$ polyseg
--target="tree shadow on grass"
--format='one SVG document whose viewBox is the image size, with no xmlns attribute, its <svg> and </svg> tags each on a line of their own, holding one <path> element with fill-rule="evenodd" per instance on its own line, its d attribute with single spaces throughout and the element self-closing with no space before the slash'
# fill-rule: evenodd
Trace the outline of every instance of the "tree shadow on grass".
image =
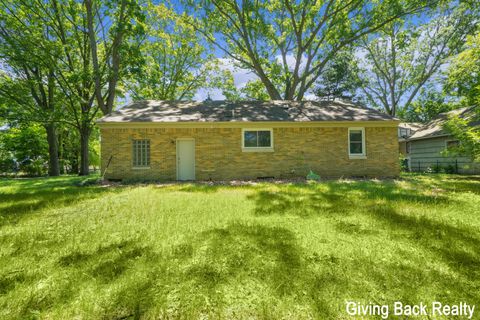
<svg viewBox="0 0 480 320">
<path fill-rule="evenodd" d="M 457 297 L 475 297 L 475 294 L 465 294 L 453 275 L 445 276 L 436 271 L 425 270 L 423 265 L 412 265 L 406 256 L 404 264 L 390 263 L 380 260 L 372 260 L 367 256 L 346 257 L 332 253 L 320 253 L 307 251 L 300 246 L 293 232 L 285 228 L 234 223 L 222 228 L 213 229 L 200 234 L 188 245 L 184 245 L 174 250 L 173 261 L 180 271 L 177 275 L 178 290 L 188 297 L 183 303 L 189 316 L 198 317 L 193 310 L 202 310 L 205 306 L 205 297 L 208 297 L 212 314 L 230 308 L 232 301 L 225 298 L 226 294 L 225 290 L 235 290 L 235 284 L 240 284 L 240 291 L 246 284 L 255 283 L 258 292 L 252 291 L 252 295 L 259 295 L 254 307 L 259 307 L 263 298 L 268 300 L 267 314 L 271 317 L 282 317 L 276 309 L 278 301 L 293 301 L 297 304 L 305 306 L 309 312 L 305 317 L 312 316 L 316 318 L 337 318 L 344 314 L 344 300 L 356 298 L 352 294 L 364 299 L 375 298 L 380 299 L 379 292 L 386 293 L 390 290 L 397 290 L 396 295 L 413 303 L 415 298 L 422 299 L 417 286 L 419 282 L 439 294 L 444 290 Z M 464 283 L 471 282 L 475 279 L 468 276 Z M 236 298 L 233 303 L 241 303 L 241 298 Z M 398 283 L 407 283 L 402 287 L 398 288 Z M 182 279 L 191 279 L 186 283 L 182 283 Z M 191 288 L 195 288 L 196 292 L 192 295 Z M 477 244 L 475 239 L 471 245 Z M 435 281 L 438 286 L 432 285 Z"/>
<path fill-rule="evenodd" d="M 106 246 L 102 246 L 91 252 L 73 252 L 59 258 L 58 265 L 62 267 L 78 267 L 88 269 L 88 273 L 94 278 L 103 282 L 109 282 L 113 281 L 123 274 L 133 263 L 138 258 L 151 254 L 151 249 L 148 247 L 139 245 L 139 244 L 133 241 L 123 241 L 118 243 L 113 243 Z"/>
<path fill-rule="evenodd" d="M 381 304 L 387 303 L 392 305 L 394 301 L 400 301 L 404 304 L 414 305 L 423 302 L 428 304 L 434 301 L 439 301 L 445 304 L 456 304 L 460 301 L 475 303 L 480 297 L 480 292 L 477 290 L 478 286 L 475 282 L 459 277 L 454 273 L 448 272 L 443 268 L 430 268 L 425 264 L 414 264 L 406 253 L 403 260 L 391 261 L 373 260 L 360 255 L 349 261 L 342 261 L 340 265 L 349 271 L 348 277 L 357 281 L 349 288 L 352 295 L 344 297 L 352 301 L 361 301 L 366 304 L 373 302 Z"/>
<path fill-rule="evenodd" d="M 407 190 L 399 187 L 392 183 L 356 182 L 352 183 L 330 183 L 318 185 L 292 185 L 284 187 L 278 187 L 277 190 L 264 190 L 260 189 L 247 197 L 256 203 L 255 214 L 259 215 L 286 214 L 292 214 L 306 217 L 325 213 L 340 214 L 348 214 L 354 208 L 358 208 L 362 206 L 364 201 L 399 201 L 412 202 L 426 204 L 436 204 L 447 203 L 452 201 L 442 195 L 425 195 L 413 190 Z"/>
<path fill-rule="evenodd" d="M 428 185 L 430 188 L 434 188 L 440 190 L 452 192 L 471 192 L 476 194 L 480 194 L 480 176 L 465 175 L 465 176 L 458 175 L 432 174 L 427 175 L 423 175 L 405 176 L 404 180 L 417 185 Z"/>
<path fill-rule="evenodd" d="M 189 265 L 186 271 L 195 281 L 198 286 L 210 289 L 237 277 L 241 277 L 243 273 L 255 270 L 256 274 L 267 282 L 276 294 L 282 296 L 290 292 L 292 280 L 299 277 L 299 272 L 302 266 L 301 251 L 296 243 L 293 233 L 287 229 L 268 227 L 257 225 L 252 226 L 237 224 L 233 224 L 226 228 L 210 230 L 199 235 L 198 246 L 202 249 L 196 257 L 192 254 L 195 262 Z"/>
<path fill-rule="evenodd" d="M 141 239 L 127 240 L 98 247 L 92 250 L 68 253 L 57 260 L 58 267 L 70 272 L 84 275 L 84 280 L 79 279 L 61 292 L 70 293 L 59 300 L 41 301 L 35 304 L 36 310 L 44 310 L 60 303 L 68 303 L 76 298 L 76 288 L 82 280 L 82 286 L 88 281 L 94 280 L 95 285 L 105 289 L 98 292 L 98 313 L 88 316 L 112 319 L 168 318 L 280 318 L 284 317 L 332 319 L 345 317 L 345 300 L 350 299 L 367 303 L 376 299 L 391 299 L 382 302 L 391 303 L 397 300 L 416 303 L 423 298 L 417 286 L 433 287 L 434 293 L 450 292 L 450 298 L 478 298 L 478 293 L 465 294 L 455 278 L 427 270 L 421 265 L 412 265 L 406 255 L 404 263 L 398 263 L 373 260 L 364 255 L 346 257 L 334 252 L 310 252 L 301 246 L 293 232 L 286 228 L 258 224 L 232 223 L 224 227 L 208 230 L 192 236 L 160 253 L 145 245 Z M 400 218 L 401 222 L 393 222 L 397 228 L 408 229 L 411 223 Z M 301 306 L 303 311 L 293 310 L 292 306 Z M 383 220 L 381 213 L 372 212 Z M 229 313 L 232 308 L 236 310 L 236 314 Z M 110 295 L 101 297 L 100 292 Z"/>
<path fill-rule="evenodd" d="M 146 263 L 148 274 L 125 286 L 112 297 L 112 304 L 106 307 L 104 316 L 108 318 L 134 318 L 151 317 L 174 318 L 225 317 L 225 310 L 232 308 L 232 300 L 226 296 L 238 294 L 233 306 L 249 305 L 249 316 L 258 317 L 263 313 L 271 317 L 284 316 L 276 308 L 285 301 L 293 301 L 309 310 L 305 317 L 336 318 L 345 316 L 344 299 L 358 299 L 367 303 L 383 297 L 382 291 L 390 300 L 377 302 L 391 303 L 398 300 L 408 303 L 416 303 L 425 297 L 418 290 L 419 285 L 427 287 L 427 297 L 443 297 L 453 303 L 452 298 L 478 299 L 476 293 L 464 293 L 465 288 L 474 289 L 480 266 L 480 241 L 470 231 L 424 217 L 417 218 L 399 213 L 391 204 L 397 201 L 410 201 L 426 204 L 442 205 L 450 200 L 441 195 L 428 195 L 381 184 L 356 183 L 351 184 L 333 184 L 319 189 L 314 186 L 291 186 L 275 191 L 260 189 L 249 197 L 257 203 L 257 214 L 297 214 L 298 207 L 303 208 L 306 217 L 317 214 L 342 216 L 342 211 L 347 212 L 358 206 L 357 201 L 365 201 L 359 214 L 377 219 L 379 223 L 377 229 L 369 230 L 343 223 L 337 225 L 342 231 L 365 235 L 381 232 L 400 232 L 415 246 L 432 253 L 451 266 L 454 272 L 446 275 L 436 270 L 429 270 L 405 257 L 404 263 L 377 261 L 363 255 L 347 258 L 331 253 L 308 253 L 298 243 L 294 233 L 288 229 L 257 224 L 232 223 L 224 227 L 205 231 L 193 236 L 161 255 L 142 247 L 140 256 L 134 247 L 127 244 L 123 254 L 106 262 L 107 266 L 117 266 L 104 274 L 102 262 L 90 269 L 100 281 L 115 281 L 140 259 Z M 238 292 L 247 287 L 251 292 L 252 300 L 245 302 L 246 293 Z M 348 193 L 353 193 L 357 196 L 349 199 Z M 86 259 L 81 254 L 79 260 Z"/>
<path fill-rule="evenodd" d="M 50 206 L 57 208 L 66 207 L 84 200 L 97 198 L 107 193 L 118 192 L 123 190 L 120 188 L 104 188 L 97 186 L 90 186 L 88 181 L 95 181 L 96 178 L 79 179 L 75 178 L 67 179 L 62 177 L 61 179 L 48 178 L 24 179 L 23 181 L 12 181 L 15 187 L 13 191 L 2 192 L 0 188 L 0 199 L 3 201 L 0 204 L 0 228 L 3 224 L 14 223 L 26 215 Z"/>
<path fill-rule="evenodd" d="M 16 271 L 8 274 L 2 275 L 0 275 L 0 295 L 3 295 L 14 289 L 17 284 L 25 284 L 30 282 L 30 279 L 26 276 L 24 272 L 20 271 Z"/>
<path fill-rule="evenodd" d="M 457 178 L 455 179 L 451 178 L 453 179 L 448 179 L 448 182 L 444 183 L 439 182 L 437 185 L 439 188 L 443 188 L 449 191 L 460 192 L 471 192 L 476 194 L 480 194 L 480 181 L 476 180 L 472 178 L 468 179 L 461 179 Z"/>
<path fill-rule="evenodd" d="M 55 268 L 55 276 L 41 273 L 31 277 L 21 272 L 17 273 L 0 275 L 0 294 L 6 294 L 15 289 L 17 285 L 26 286 L 31 286 L 31 294 L 24 304 L 18 306 L 17 317 L 22 318 L 31 318 L 32 313 L 44 312 L 54 306 L 67 305 L 78 298 L 79 287 L 92 281 L 108 287 L 134 268 L 140 259 L 146 259 L 157 260 L 150 248 L 132 240 L 120 241 L 88 251 L 75 251 L 58 258 L 56 268 L 60 268 L 61 272 Z M 38 290 L 38 284 L 49 283 L 48 289 Z"/>
<path fill-rule="evenodd" d="M 342 220 L 338 222 L 335 225 L 336 230 L 342 233 L 350 235 L 373 235 L 380 234 L 380 230 L 376 230 L 368 228 L 366 228 L 360 223 L 358 223 L 343 221 Z"/>
<path fill-rule="evenodd" d="M 107 308 L 105 316 L 109 318 L 139 318 L 143 317 L 178 318 L 197 318 L 202 317 L 225 318 L 231 308 L 239 308 L 238 312 L 245 315 L 249 314 L 254 318 L 263 314 L 270 318 L 274 316 L 279 303 L 287 299 L 306 306 L 313 305 L 308 314 L 316 313 L 326 318 L 334 313 L 329 304 L 325 283 L 336 280 L 339 285 L 343 280 L 331 276 L 330 269 L 314 271 L 311 267 L 311 260 L 307 259 L 303 250 L 290 230 L 283 228 L 233 223 L 225 227 L 209 230 L 196 235 L 185 242 L 171 248 L 163 255 L 151 255 L 147 262 L 149 275 L 140 277 L 138 281 L 126 286 L 112 298 L 115 303 L 116 308 Z M 286 313 L 291 310 L 282 310 Z"/>
<path fill-rule="evenodd" d="M 419 217 L 414 217 L 398 213 L 391 205 L 370 205 L 368 212 L 381 223 L 386 224 L 390 230 L 402 230 L 411 241 L 429 251 L 442 259 L 457 272 L 469 279 L 474 280 L 478 279 L 480 272 L 480 240 L 477 233 L 472 230 L 457 227 L 430 219 L 423 216 Z"/>
<path fill-rule="evenodd" d="M 460 176 L 448 177 L 447 180 L 457 180 L 461 181 L 476 182 L 480 184 L 480 175 L 468 175 L 466 176 Z"/>
<path fill-rule="evenodd" d="M 339 231 L 343 232 L 347 231 L 360 235 L 366 235 L 373 234 L 377 231 L 398 233 L 399 232 L 412 242 L 412 246 L 419 246 L 424 250 L 431 252 L 449 265 L 462 276 L 472 280 L 477 279 L 480 273 L 480 241 L 478 232 L 468 226 L 460 227 L 426 216 L 414 216 L 398 212 L 393 205 L 403 202 L 413 205 L 417 203 L 438 206 L 455 203 L 444 195 L 423 193 L 417 189 L 405 189 L 394 184 L 365 182 L 353 183 L 332 183 L 324 185 L 320 188 L 313 186 L 297 186 L 274 191 L 264 190 L 254 193 L 249 197 L 256 203 L 255 215 L 290 214 L 306 217 L 320 215 L 337 220 L 336 226 Z M 362 215 L 376 219 L 379 223 L 376 230 L 364 229 L 356 225 L 352 226 L 342 220 L 348 214 Z"/>
</svg>

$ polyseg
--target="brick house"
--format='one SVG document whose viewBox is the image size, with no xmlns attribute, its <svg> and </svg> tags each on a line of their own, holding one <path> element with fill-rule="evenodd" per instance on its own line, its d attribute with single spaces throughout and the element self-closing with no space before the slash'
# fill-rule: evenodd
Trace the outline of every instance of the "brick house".
<svg viewBox="0 0 480 320">
<path fill-rule="evenodd" d="M 399 120 L 374 110 L 343 102 L 303 102 L 281 101 L 259 102 L 226 102 L 222 101 L 180 102 L 147 100 L 134 102 L 100 119 L 102 171 L 107 179 L 160 180 L 220 180 L 262 178 L 268 177 L 283 178 L 304 176 L 311 170 L 321 176 L 397 176 L 400 172 L 397 130 Z"/>
</svg>

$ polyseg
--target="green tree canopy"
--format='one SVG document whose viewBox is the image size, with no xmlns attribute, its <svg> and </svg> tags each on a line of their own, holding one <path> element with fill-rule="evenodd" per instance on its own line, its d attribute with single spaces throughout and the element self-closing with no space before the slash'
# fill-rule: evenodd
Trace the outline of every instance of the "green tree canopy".
<svg viewBox="0 0 480 320">
<path fill-rule="evenodd" d="M 361 83 L 358 77 L 358 67 L 352 50 L 344 50 L 346 51 L 339 52 L 327 65 L 317 81 L 317 85 L 314 90 L 315 95 L 323 99 L 329 100 L 333 100 L 336 98 L 345 98 L 353 100 Z"/>
<path fill-rule="evenodd" d="M 53 30 L 36 15 L 39 10 L 40 3 L 36 3 L 28 1 L 15 1 L 5 0 L 0 7 L 0 58 L 3 63 L 2 70 L 0 74 L 0 95 L 9 107 L 2 113 L 10 121 L 22 122 L 31 121 L 42 123 L 46 131 L 49 148 L 49 174 L 54 176 L 59 174 L 58 147 L 56 132 L 56 122 L 60 119 L 61 109 L 61 104 L 57 101 L 59 93 L 55 83 L 55 78 L 58 63 L 57 56 L 58 48 L 55 43 Z"/>
<path fill-rule="evenodd" d="M 92 130 L 93 121 L 99 113 L 107 114 L 112 112 L 120 81 L 126 70 L 126 66 L 138 55 L 136 38 L 143 33 L 143 8 L 139 2 L 131 0 L 90 0 L 80 1 L 58 0 L 47 1 L 5 0 L 0 8 L 0 40 L 3 45 L 0 53 L 7 66 L 8 77 L 4 77 L 2 82 L 8 90 L 0 90 L 0 94 L 16 101 L 19 106 L 31 106 L 30 99 L 40 108 L 31 115 L 38 116 L 48 113 L 48 121 L 47 134 L 51 151 L 51 157 L 56 154 L 58 165 L 58 147 L 52 149 L 57 143 L 55 124 L 60 121 L 68 123 L 78 130 L 81 147 L 81 163 L 80 174 L 88 174 L 89 169 L 88 150 L 89 136 Z M 28 93 L 18 89 L 27 84 Z"/>
<path fill-rule="evenodd" d="M 418 26 L 414 25 L 414 21 L 405 21 L 398 20 L 388 24 L 380 30 L 379 37 L 369 42 L 365 38 L 362 45 L 366 54 L 363 60 L 361 76 L 363 85 L 362 90 L 365 100 L 371 105 L 383 110 L 387 113 L 395 116 L 400 108 L 408 108 L 422 87 L 439 72 L 441 66 L 453 55 L 458 52 L 467 35 L 475 29 L 476 16 L 470 7 L 461 5 L 451 9 L 443 9 L 436 13 L 428 23 Z"/>
<path fill-rule="evenodd" d="M 41 175 L 46 173 L 48 157 L 48 147 L 45 130 L 40 124 L 28 124 L 22 123 L 22 124 L 11 127 L 0 133 L 0 171 L 9 172 L 19 169 L 30 175 Z"/>
<path fill-rule="evenodd" d="M 402 120 L 409 122 L 415 122 L 424 123 L 428 122 L 438 115 L 438 114 L 450 111 L 458 107 L 458 104 L 454 102 L 448 101 L 443 93 L 435 89 L 431 86 L 427 86 L 421 89 L 417 99 L 407 106 L 399 110 L 398 115 Z"/>
<path fill-rule="evenodd" d="M 213 71 L 215 66 L 211 55 L 207 55 L 207 48 L 199 42 L 197 33 L 193 27 L 185 21 L 185 16 L 180 15 L 162 3 L 157 5 L 150 3 L 147 10 L 146 26 L 146 37 L 141 46 L 141 54 L 142 60 L 139 66 L 134 66 L 131 70 L 134 78 L 128 84 L 134 99 L 182 100 L 191 99 L 199 88 L 208 86 L 208 74 Z"/>
<path fill-rule="evenodd" d="M 480 32 L 477 31 L 476 35 L 469 36 L 464 46 L 464 50 L 455 57 L 449 68 L 448 77 L 448 82 L 446 90 L 454 93 L 461 98 L 461 102 L 472 109 L 472 119 L 461 119 L 457 117 L 453 117 L 446 125 L 446 129 L 450 131 L 460 142 L 460 152 L 468 155 L 477 161 L 480 161 L 480 125 L 473 126 L 468 124 L 472 122 L 480 123 Z"/>
<path fill-rule="evenodd" d="M 295 1 L 285 0 L 260 1 L 248 0 L 205 0 L 199 1 L 185 0 L 192 15 L 192 24 L 209 41 L 241 67 L 250 70 L 256 74 L 264 86 L 271 99 L 302 100 L 306 92 L 310 90 L 321 74 L 327 63 L 340 51 L 365 35 L 373 33 L 397 18 L 416 12 L 428 6 L 438 4 L 437 0 L 397 0 L 379 1 L 355 0 L 346 2 L 334 0 Z"/>
<path fill-rule="evenodd" d="M 475 105 L 480 106 L 480 31 L 475 34 L 468 37 L 462 51 L 453 59 L 448 71 L 448 78 L 446 90 L 460 97 L 464 97 L 466 105 Z"/>
</svg>

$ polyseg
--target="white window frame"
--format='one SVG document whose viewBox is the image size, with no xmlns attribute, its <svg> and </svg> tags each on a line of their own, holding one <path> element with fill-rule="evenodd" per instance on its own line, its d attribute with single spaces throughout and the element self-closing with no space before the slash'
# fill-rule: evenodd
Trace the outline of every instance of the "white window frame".
<svg viewBox="0 0 480 320">
<path fill-rule="evenodd" d="M 347 149 L 348 153 L 350 159 L 366 159 L 366 152 L 365 133 L 365 128 L 363 127 L 349 127 L 348 130 L 348 147 L 347 145 L 348 151 Z M 352 131 L 361 131 L 362 133 L 362 153 L 360 154 L 354 154 L 350 153 L 350 132 Z"/>
<path fill-rule="evenodd" d="M 132 169 L 137 170 L 150 169 L 151 161 L 151 140 L 149 139 L 131 139 L 132 153 Z M 141 166 L 135 165 L 134 160 L 135 162 L 135 141 L 143 141 L 141 140 L 150 142 L 148 144 L 149 148 L 148 155 L 149 159 L 148 160 L 149 165 Z"/>
<path fill-rule="evenodd" d="M 243 152 L 273 152 L 274 150 L 274 140 L 273 129 L 271 128 L 242 128 L 241 139 L 241 147 Z M 270 147 L 245 147 L 245 141 L 244 137 L 246 131 L 269 131 L 270 133 Z"/>
</svg>

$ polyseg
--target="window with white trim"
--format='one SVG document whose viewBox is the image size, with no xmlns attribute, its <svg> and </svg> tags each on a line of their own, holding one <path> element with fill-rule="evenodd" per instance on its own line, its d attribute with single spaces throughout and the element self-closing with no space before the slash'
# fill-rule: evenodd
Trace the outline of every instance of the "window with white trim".
<svg viewBox="0 0 480 320">
<path fill-rule="evenodd" d="M 247 149 L 264 148 L 272 148 L 273 144 L 272 129 L 261 129 L 257 130 L 245 129 L 243 132 L 243 148 Z"/>
<path fill-rule="evenodd" d="M 349 144 L 348 149 L 350 157 L 351 156 L 365 156 L 365 132 L 364 128 L 349 128 L 348 132 L 349 136 L 348 138 Z"/>
<path fill-rule="evenodd" d="M 150 140 L 142 139 L 144 140 L 132 140 L 133 158 L 133 167 L 149 167 L 150 165 Z"/>
</svg>

